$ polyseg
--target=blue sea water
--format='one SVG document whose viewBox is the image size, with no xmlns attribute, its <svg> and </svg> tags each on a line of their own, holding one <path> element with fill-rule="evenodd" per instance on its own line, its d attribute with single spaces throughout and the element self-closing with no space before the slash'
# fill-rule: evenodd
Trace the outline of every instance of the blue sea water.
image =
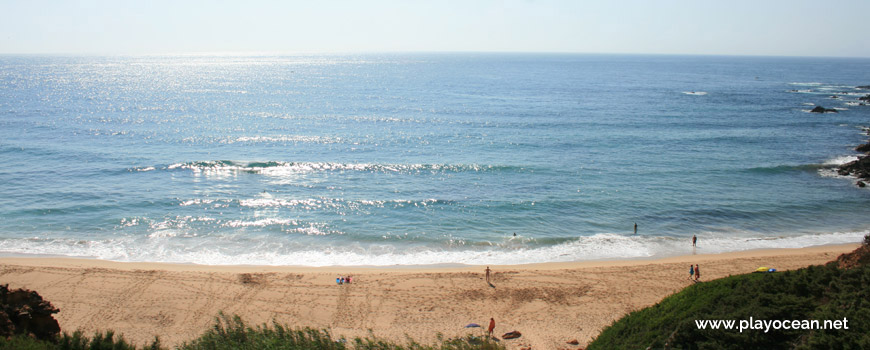
<svg viewBox="0 0 870 350">
<path fill-rule="evenodd" d="M 857 87 L 870 84 L 870 59 L 538 54 L 373 54 L 369 55 L 64 57 L 60 56 L 0 56 L 0 254 L 42 254 L 91 257 L 122 261 L 149 261 L 212 264 L 339 265 L 498 264 L 626 258 L 691 254 L 690 236 L 699 236 L 698 253 L 858 242 L 870 229 L 870 193 L 831 169 L 859 155 L 851 149 L 866 140 L 859 126 L 870 125 L 870 106 L 859 106 L 856 99 L 870 92 Z M 807 113 L 815 105 L 839 109 L 839 113 Z"/>
</svg>

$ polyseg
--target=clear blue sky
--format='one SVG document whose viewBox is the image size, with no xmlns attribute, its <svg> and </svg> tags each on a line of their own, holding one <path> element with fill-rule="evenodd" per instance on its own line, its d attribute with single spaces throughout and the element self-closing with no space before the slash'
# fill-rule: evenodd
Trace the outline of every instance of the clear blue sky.
<svg viewBox="0 0 870 350">
<path fill-rule="evenodd" d="M 123 1 L 0 0 L 0 53 L 117 54 L 141 54 L 231 52 L 268 52 L 272 53 L 349 52 L 468 51 L 699 54 L 870 57 L 870 19 L 870 0 L 823 1 L 795 0 L 643 0 L 586 1 L 532 0 L 462 0 L 274 1 L 260 0 L 238 1 L 161 0 Z"/>
</svg>

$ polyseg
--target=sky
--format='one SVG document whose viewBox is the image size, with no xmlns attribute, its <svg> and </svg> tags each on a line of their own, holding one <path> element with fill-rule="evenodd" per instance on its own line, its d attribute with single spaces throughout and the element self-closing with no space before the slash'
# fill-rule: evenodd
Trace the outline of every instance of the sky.
<svg viewBox="0 0 870 350">
<path fill-rule="evenodd" d="M 238 1 L 162 0 L 142 1 L 104 0 L 0 0 L 0 54 L 84 54 L 89 55 L 217 53 L 286 53 L 453 52 L 549 52 L 659 54 L 813 56 L 870 57 L 870 41 L 867 21 L 870 5 L 868 0 L 817 1 L 797 0 L 643 0 L 562 1 L 558 0 L 369 0 L 365 1 L 333 0 L 282 1 L 256 0 Z"/>
</svg>

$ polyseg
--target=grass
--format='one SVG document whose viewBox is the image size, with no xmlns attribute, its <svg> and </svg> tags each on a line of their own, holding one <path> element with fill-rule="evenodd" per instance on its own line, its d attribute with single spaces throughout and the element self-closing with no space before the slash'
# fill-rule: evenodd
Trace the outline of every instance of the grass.
<svg viewBox="0 0 870 350">
<path fill-rule="evenodd" d="M 410 339 L 404 344 L 392 342 L 371 335 L 365 338 L 356 338 L 351 341 L 343 338 L 334 338 L 328 331 L 310 328 L 291 328 L 275 322 L 254 327 L 247 326 L 239 317 L 220 314 L 211 328 L 195 340 L 174 348 L 181 350 L 343 350 L 494 350 L 503 350 L 504 346 L 484 337 L 469 336 L 444 340 L 439 334 L 439 342 L 433 345 L 419 344 Z M 53 342 L 39 340 L 26 336 L 20 335 L 8 338 L 0 337 L 0 350 L 153 350 L 168 349 L 161 346 L 158 337 L 152 343 L 140 348 L 130 344 L 110 331 L 98 332 L 89 338 L 78 332 L 71 334 L 65 333 Z"/>
<path fill-rule="evenodd" d="M 651 307 L 631 313 L 608 327 L 589 345 L 587 349 L 643 349 L 648 348 L 699 349 L 870 349 L 870 266 L 863 265 L 847 270 L 837 268 L 836 262 L 793 271 L 739 275 L 693 285 Z M 849 330 L 814 330 L 792 329 L 750 330 L 698 329 L 695 320 L 749 320 L 750 316 L 754 320 L 837 320 L 848 319 Z"/>
</svg>

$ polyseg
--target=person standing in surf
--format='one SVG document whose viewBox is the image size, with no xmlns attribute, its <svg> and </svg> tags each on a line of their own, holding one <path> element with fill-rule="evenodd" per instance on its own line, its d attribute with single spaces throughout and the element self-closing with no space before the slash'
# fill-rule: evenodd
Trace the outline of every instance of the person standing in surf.
<svg viewBox="0 0 870 350">
<path fill-rule="evenodd" d="M 693 234 L 692 241 L 693 248 L 696 247 L 697 238 L 695 234 L 694 236 Z"/>
</svg>

